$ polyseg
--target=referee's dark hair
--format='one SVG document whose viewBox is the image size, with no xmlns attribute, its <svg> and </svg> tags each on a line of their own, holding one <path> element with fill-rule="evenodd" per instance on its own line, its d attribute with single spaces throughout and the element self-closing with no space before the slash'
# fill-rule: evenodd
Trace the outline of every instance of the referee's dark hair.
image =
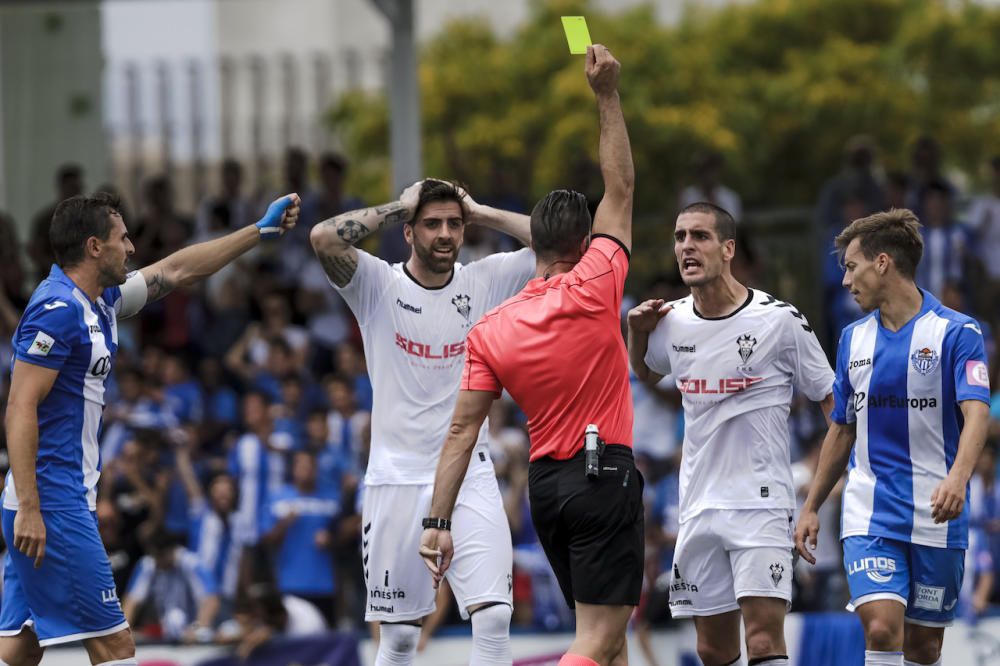
<svg viewBox="0 0 1000 666">
<path fill-rule="evenodd" d="M 715 204 L 703 201 L 700 201 L 689 204 L 681 209 L 678 215 L 689 213 L 694 213 L 711 214 L 714 220 L 716 234 L 720 242 L 724 242 L 728 240 L 735 240 L 737 235 L 737 223 L 731 214 L 723 208 Z"/>
<path fill-rule="evenodd" d="M 573 256 L 591 230 L 592 222 L 586 197 L 578 192 L 560 189 L 552 191 L 535 205 L 530 217 L 531 245 L 537 256 L 549 259 L 557 259 Z"/>
<path fill-rule="evenodd" d="M 924 245 L 920 231 L 921 225 L 916 215 L 910 209 L 894 209 L 855 220 L 834 239 L 835 246 L 841 261 L 847 248 L 855 238 L 859 239 L 860 248 L 865 258 L 872 261 L 879 254 L 884 253 L 891 257 L 898 271 L 905 277 L 912 280 L 922 256 Z"/>
<path fill-rule="evenodd" d="M 69 198 L 59 203 L 54 212 L 49 231 L 50 244 L 57 263 L 61 268 L 69 268 L 81 262 L 84 258 L 84 247 L 88 238 L 95 237 L 106 242 L 110 236 L 111 224 L 110 215 L 114 213 L 121 214 L 121 201 L 116 195 L 105 192 L 98 192 L 89 197 L 80 195 Z"/>
<path fill-rule="evenodd" d="M 430 203 L 452 201 L 460 205 L 463 224 L 466 220 L 466 208 L 463 204 L 463 188 L 457 183 L 435 179 L 425 179 L 421 185 L 418 201 L 413 217 L 405 222 L 412 225 L 419 219 L 422 209 Z"/>
</svg>

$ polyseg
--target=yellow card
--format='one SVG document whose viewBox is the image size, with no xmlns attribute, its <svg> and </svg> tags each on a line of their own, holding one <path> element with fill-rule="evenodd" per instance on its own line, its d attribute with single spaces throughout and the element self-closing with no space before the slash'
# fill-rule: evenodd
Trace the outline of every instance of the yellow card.
<svg viewBox="0 0 1000 666">
<path fill-rule="evenodd" d="M 586 54 L 587 47 L 592 44 L 585 17 L 581 16 L 563 16 L 561 18 L 571 54 Z"/>
</svg>

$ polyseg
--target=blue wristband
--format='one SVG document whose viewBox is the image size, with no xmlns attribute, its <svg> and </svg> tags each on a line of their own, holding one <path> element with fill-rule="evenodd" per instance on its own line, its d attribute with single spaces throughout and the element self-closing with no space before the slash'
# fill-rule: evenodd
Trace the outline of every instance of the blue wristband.
<svg viewBox="0 0 1000 666">
<path fill-rule="evenodd" d="M 281 223 L 283 215 L 286 210 L 292 203 L 292 196 L 286 196 L 271 203 L 264 215 L 255 225 L 258 229 L 261 236 L 265 236 L 269 237 L 280 234 L 281 230 Z"/>
</svg>

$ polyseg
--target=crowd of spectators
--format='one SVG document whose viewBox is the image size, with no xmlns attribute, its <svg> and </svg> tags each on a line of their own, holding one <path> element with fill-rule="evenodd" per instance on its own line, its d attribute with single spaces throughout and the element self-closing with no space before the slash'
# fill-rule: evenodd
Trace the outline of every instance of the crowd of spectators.
<svg viewBox="0 0 1000 666">
<path fill-rule="evenodd" d="M 314 170 L 307 152 L 287 150 L 280 191 L 298 191 L 303 201 L 298 228 L 280 243 L 262 246 L 191 290 L 177 290 L 120 326 L 120 350 L 109 384 L 102 439 L 98 519 L 126 616 L 140 637 L 163 640 L 237 643 L 244 652 L 276 632 L 307 633 L 323 627 L 362 629 L 365 598 L 360 550 L 360 515 L 369 442 L 372 392 L 356 322 L 327 280 L 308 243 L 309 229 L 320 221 L 363 204 L 343 192 L 347 161 L 333 152 L 319 156 Z M 915 142 L 910 173 L 882 173 L 873 141 L 858 136 L 845 147 L 843 168 L 820 191 L 813 222 L 822 278 L 824 323 L 816 327 L 826 349 L 831 350 L 841 327 L 861 315 L 840 285 L 841 270 L 829 250 L 833 236 L 850 220 L 890 206 L 912 207 L 924 222 L 925 252 L 918 281 L 950 306 L 978 317 L 990 346 L 995 391 L 990 441 L 972 484 L 973 547 L 969 549 L 964 606 L 971 617 L 1000 602 L 1000 509 L 996 449 L 1000 439 L 1000 380 L 993 336 L 1000 324 L 1000 159 L 991 161 L 992 190 L 974 197 L 943 173 L 941 149 L 930 137 Z M 683 427 L 679 393 L 667 379 L 653 388 L 633 380 L 636 455 L 647 481 L 647 590 L 635 621 L 640 637 L 670 621 L 666 598 L 678 517 L 678 475 Z M 498 401 L 490 415 L 491 447 L 514 541 L 514 626 L 546 630 L 565 629 L 573 623 L 534 534 L 527 505 L 527 431 L 523 416 L 510 401 Z M 227 160 L 220 165 L 218 191 L 198 204 L 193 215 L 177 209 L 168 177 L 149 179 L 140 202 L 124 215 L 136 247 L 135 268 L 149 264 L 188 243 L 211 238 L 254 221 L 276 192 L 249 192 L 239 161 Z M 0 356 L 9 360 L 11 336 L 32 285 L 45 276 L 52 261 L 46 233 L 53 206 L 48 205 L 31 222 L 29 237 L 19 244 L 14 223 L 0 213 Z M 795 610 L 840 610 L 847 600 L 838 535 L 839 504 L 834 497 L 824 505 L 817 566 L 796 568 Z M 816 406 L 796 397 L 790 416 L 794 477 L 804 500 L 826 426 Z M 709 199 L 742 216 L 739 194 L 720 184 L 725 165 L 719 155 L 705 155 L 679 200 Z M 666 267 L 643 285 L 631 284 L 626 306 L 648 297 L 675 298 L 686 293 L 676 274 Z M 468 261 L 511 246 L 488 230 L 469 228 L 459 260 Z M 58 171 L 56 200 L 86 191 L 81 169 L 69 165 Z M 386 229 L 372 250 L 397 261 L 407 256 L 400 229 Z M 424 642 L 435 627 L 459 617 L 442 585 L 438 614 L 427 623 Z M 5 362 L 0 373 L 0 412 L 5 402 L 10 366 Z M 753 287 L 759 278 L 748 265 L 737 265 L 737 275 Z M 670 255 L 669 235 L 657 253 Z"/>
</svg>

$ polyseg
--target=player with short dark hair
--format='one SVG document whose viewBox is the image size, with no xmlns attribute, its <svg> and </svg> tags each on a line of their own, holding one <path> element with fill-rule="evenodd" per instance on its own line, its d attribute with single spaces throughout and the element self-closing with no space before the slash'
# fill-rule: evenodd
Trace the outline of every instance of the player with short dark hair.
<svg viewBox="0 0 1000 666">
<path fill-rule="evenodd" d="M 262 237 L 275 237 L 296 225 L 299 200 L 295 193 L 276 200 L 258 223 L 215 240 L 187 247 L 131 274 L 126 267 L 134 249 L 114 196 L 99 194 L 93 197 L 75 196 L 58 204 L 49 234 L 57 262 L 30 299 L 13 337 L 14 355 L 6 427 L 10 467 L 3 495 L 2 528 L 9 549 L 5 559 L 3 598 L 0 613 L 0 661 L 15 666 L 38 663 L 46 646 L 82 639 L 93 663 L 134 664 L 134 643 L 118 600 L 109 562 L 98 532 L 95 514 L 100 462 L 98 441 L 107 382 L 118 346 L 117 320 L 135 315 L 147 303 L 161 298 L 177 286 L 194 284 L 257 245 Z"/>
<path fill-rule="evenodd" d="M 726 210 L 715 204 L 708 202 L 694 202 L 684 207 L 679 211 L 678 216 L 690 213 L 702 213 L 713 217 L 715 234 L 719 240 L 723 243 L 730 240 L 735 240 L 737 236 L 737 223 L 731 214 Z"/>
<path fill-rule="evenodd" d="M 989 378 L 983 334 L 974 319 L 942 306 L 935 297 L 915 284 L 914 277 L 923 249 L 919 222 L 912 212 L 902 208 L 855 220 L 834 240 L 845 269 L 843 284 L 867 315 L 844 329 L 838 346 L 833 421 L 826 436 L 812 487 L 804 504 L 795 536 L 797 550 L 811 563 L 819 529 L 817 512 L 850 461 L 844 494 L 841 537 L 852 600 L 848 608 L 858 613 L 866 634 L 865 666 L 939 665 L 945 628 L 954 621 L 963 575 L 969 516 L 965 506 L 968 484 L 986 438 L 990 399 Z"/>
<path fill-rule="evenodd" d="M 560 258 L 570 255 L 576 250 L 581 238 L 585 238 L 590 233 L 591 221 L 586 197 L 580 193 L 564 190 L 557 190 L 550 193 L 536 204 L 531 213 L 532 246 L 538 256 L 549 259 Z"/>
<path fill-rule="evenodd" d="M 458 559 L 466 556 L 467 545 L 449 531 L 451 519 L 458 525 L 461 481 L 469 467 L 478 433 L 494 400 L 506 389 L 528 416 L 530 440 L 529 495 L 533 523 L 568 604 L 576 609 L 577 634 L 561 666 L 626 664 L 625 628 L 641 592 L 643 553 L 642 480 L 632 457 L 632 400 L 619 312 L 630 252 L 634 169 L 629 141 L 617 89 L 619 64 L 605 47 L 596 44 L 587 50 L 586 75 L 597 101 L 600 118 L 600 166 L 606 189 L 592 224 L 584 195 L 563 190 L 553 191 L 534 206 L 531 217 L 532 245 L 536 250 L 535 278 L 517 295 L 485 315 L 470 331 L 461 388 L 435 478 L 434 495 L 419 552 L 437 582 L 450 573 Z M 598 478 L 592 481 L 585 471 L 583 444 L 587 424 L 596 424 L 607 444 L 600 456 Z"/>
<path fill-rule="evenodd" d="M 745 626 L 747 656 L 751 664 L 782 666 L 789 664 L 783 629 L 792 589 L 792 516 L 796 503 L 790 463 L 788 419 L 794 388 L 820 404 L 827 414 L 832 408 L 833 373 L 810 325 L 794 307 L 759 290 L 745 287 L 731 274 L 736 248 L 736 225 L 730 213 L 710 203 L 693 203 L 679 213 L 674 232 L 676 258 L 684 284 L 691 289 L 691 295 L 669 304 L 660 299 L 646 301 L 628 313 L 629 352 L 633 370 L 639 379 L 655 384 L 671 373 L 682 396 L 685 426 L 680 475 L 680 525 L 674 554 L 669 606 L 673 617 L 694 617 L 698 638 L 697 653 L 707 666 L 740 663 L 740 619 Z"/>
<path fill-rule="evenodd" d="M 458 390 L 467 333 L 482 314 L 516 292 L 530 277 L 535 261 L 531 250 L 494 254 L 464 266 L 457 261 L 467 224 L 480 224 L 508 233 L 526 244 L 530 238 L 528 217 L 479 205 L 455 184 L 431 178 L 406 188 L 398 202 L 342 214 L 318 224 L 311 233 L 313 247 L 332 285 L 345 299 L 359 322 L 374 391 L 370 454 L 364 482 L 362 547 L 367 598 L 365 620 L 382 623 L 376 666 L 411 664 L 416 653 L 422 619 L 435 609 L 435 588 L 417 557 L 422 518 L 428 515 L 435 469 Z M 510 532 L 488 447 L 488 429 L 484 426 L 475 436 L 477 457 L 464 482 L 454 520 L 455 536 L 466 547 L 448 578 L 463 618 L 471 618 L 473 638 L 472 665 L 511 663 L 509 628 L 512 609 L 512 546 Z M 400 223 L 411 253 L 407 262 L 390 264 L 353 246 L 378 228 Z"/>
</svg>

